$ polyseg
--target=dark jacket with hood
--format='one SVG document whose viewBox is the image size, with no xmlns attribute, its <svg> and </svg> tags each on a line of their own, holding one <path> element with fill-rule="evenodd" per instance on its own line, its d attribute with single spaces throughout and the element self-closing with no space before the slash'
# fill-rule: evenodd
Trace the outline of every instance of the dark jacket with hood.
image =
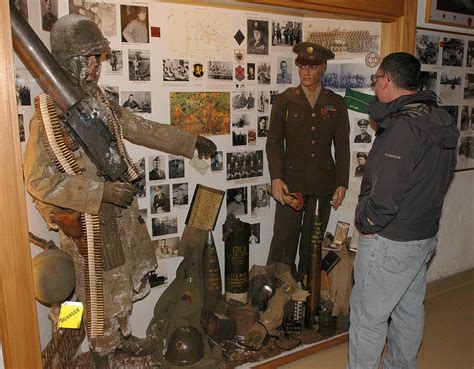
<svg viewBox="0 0 474 369">
<path fill-rule="evenodd" d="M 438 231 L 444 197 L 453 174 L 456 163 L 456 149 L 459 133 L 455 121 L 446 111 L 438 107 L 435 94 L 429 90 L 412 95 L 403 96 L 387 104 L 377 102 L 371 105 L 370 114 L 378 126 L 377 135 L 367 161 L 361 187 L 355 220 L 357 228 L 363 233 L 372 234 L 376 233 L 393 240 L 402 241 L 419 240 L 434 237 Z"/>
</svg>

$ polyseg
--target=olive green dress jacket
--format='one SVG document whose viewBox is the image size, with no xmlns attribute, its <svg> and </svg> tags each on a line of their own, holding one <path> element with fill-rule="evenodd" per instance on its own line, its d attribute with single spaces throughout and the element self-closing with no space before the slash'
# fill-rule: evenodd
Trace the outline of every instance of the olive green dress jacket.
<svg viewBox="0 0 474 369">
<path fill-rule="evenodd" d="M 313 109 L 309 103 L 301 85 L 294 88 L 289 88 L 277 96 L 271 112 L 270 127 L 266 144 L 266 149 L 271 179 L 281 179 L 288 185 L 290 192 L 296 191 L 308 195 L 331 195 L 337 187 L 341 186 L 347 188 L 349 175 L 349 124 L 347 110 L 342 97 L 323 87 Z M 335 161 L 331 152 L 331 148 L 334 143 Z"/>
</svg>

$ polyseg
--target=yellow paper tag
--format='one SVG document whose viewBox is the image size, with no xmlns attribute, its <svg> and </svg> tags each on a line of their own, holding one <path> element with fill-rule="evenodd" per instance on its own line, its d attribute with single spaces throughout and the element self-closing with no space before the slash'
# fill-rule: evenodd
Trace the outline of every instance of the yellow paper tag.
<svg viewBox="0 0 474 369">
<path fill-rule="evenodd" d="M 76 302 L 66 301 L 61 305 L 59 317 L 58 322 L 58 328 L 62 328 L 79 329 L 81 322 L 84 308 L 82 302 Z"/>
</svg>

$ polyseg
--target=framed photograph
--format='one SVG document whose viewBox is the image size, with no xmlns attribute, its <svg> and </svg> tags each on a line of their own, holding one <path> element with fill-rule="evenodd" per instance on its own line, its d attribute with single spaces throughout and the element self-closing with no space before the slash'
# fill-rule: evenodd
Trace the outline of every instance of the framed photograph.
<svg viewBox="0 0 474 369">
<path fill-rule="evenodd" d="M 425 23 L 436 23 L 454 27 L 460 27 L 473 29 L 472 19 L 474 15 L 474 2 L 470 1 L 456 0 L 427 0 L 426 5 L 427 3 Z"/>
<path fill-rule="evenodd" d="M 225 191 L 220 190 L 198 184 L 196 187 L 188 214 L 185 223 L 186 224 L 193 227 L 205 230 L 214 229 L 221 206 L 224 197 Z"/>
<path fill-rule="evenodd" d="M 334 242 L 335 245 L 341 245 L 344 240 L 347 239 L 348 234 L 350 226 L 350 224 L 346 222 L 338 221 L 336 226 Z"/>
</svg>

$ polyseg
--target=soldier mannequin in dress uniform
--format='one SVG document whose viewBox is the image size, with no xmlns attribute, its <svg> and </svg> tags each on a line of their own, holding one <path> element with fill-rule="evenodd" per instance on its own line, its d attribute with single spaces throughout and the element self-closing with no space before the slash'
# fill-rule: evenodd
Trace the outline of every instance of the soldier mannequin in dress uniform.
<svg viewBox="0 0 474 369">
<path fill-rule="evenodd" d="M 349 124 L 347 110 L 342 97 L 321 86 L 321 79 L 327 69 L 327 60 L 334 58 L 334 54 L 329 50 L 317 44 L 305 42 L 294 46 L 293 51 L 297 54 L 296 61 L 301 82 L 299 86 L 288 89 L 278 95 L 271 112 L 270 128 L 268 134 L 266 149 L 272 183 L 272 194 L 277 202 L 274 226 L 274 232 L 266 265 L 280 262 L 290 265 L 297 280 L 301 280 L 307 272 L 307 261 L 309 257 L 311 232 L 316 201 L 318 198 L 323 222 L 323 233 L 326 228 L 332 206 L 336 210 L 344 199 L 349 177 Z M 290 192 L 302 192 L 306 206 L 303 212 L 297 212 L 288 206 L 284 206 L 283 195 Z M 295 263 L 299 243 L 299 264 L 297 270 Z M 331 148 L 334 143 L 335 161 L 332 156 Z"/>
</svg>

